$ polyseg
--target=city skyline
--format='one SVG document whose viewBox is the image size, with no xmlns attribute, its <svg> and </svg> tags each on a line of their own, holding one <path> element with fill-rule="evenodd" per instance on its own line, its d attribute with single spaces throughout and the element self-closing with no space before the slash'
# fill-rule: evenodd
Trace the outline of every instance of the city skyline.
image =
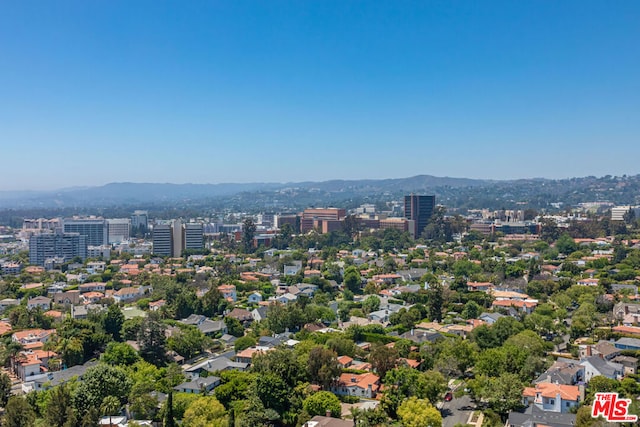
<svg viewBox="0 0 640 427">
<path fill-rule="evenodd" d="M 408 177 L 421 174 L 480 179 L 556 178 L 638 174 L 635 158 L 640 154 L 640 104 L 636 95 L 640 86 L 640 58 L 633 54 L 640 32 L 635 18 L 640 15 L 640 4 L 626 0 L 615 5 L 600 1 L 552 3 L 491 1 L 480 5 L 432 1 L 411 3 L 277 2 L 192 2 L 178 6 L 147 1 L 94 4 L 73 1 L 58 5 L 37 1 L 0 5 L 1 78 L 0 132 L 4 173 L 0 191 L 51 190 L 82 186 L 98 186 L 113 182 L 208 183 L 291 182 Z"/>
</svg>

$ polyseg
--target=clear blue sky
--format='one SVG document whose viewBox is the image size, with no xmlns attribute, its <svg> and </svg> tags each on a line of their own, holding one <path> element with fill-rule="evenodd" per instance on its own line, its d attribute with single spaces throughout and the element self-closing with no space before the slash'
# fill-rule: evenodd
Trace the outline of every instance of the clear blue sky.
<svg viewBox="0 0 640 427">
<path fill-rule="evenodd" d="M 640 1 L 329 1 L 133 1 L 23 1 L 0 1 L 0 190 L 47 189 L 121 181 L 201 183 L 405 177 L 420 174 L 482 178 L 558 177 L 640 174 Z"/>
</svg>

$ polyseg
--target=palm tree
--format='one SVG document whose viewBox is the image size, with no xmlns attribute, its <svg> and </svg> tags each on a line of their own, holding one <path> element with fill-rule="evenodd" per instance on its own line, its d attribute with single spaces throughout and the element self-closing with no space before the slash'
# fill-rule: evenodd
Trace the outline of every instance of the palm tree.
<svg viewBox="0 0 640 427">
<path fill-rule="evenodd" d="M 120 400 L 114 396 L 107 396 L 102 400 L 101 410 L 103 415 L 109 415 L 109 423 L 110 427 L 114 426 L 113 425 L 111 416 L 120 414 L 121 406 Z"/>
</svg>

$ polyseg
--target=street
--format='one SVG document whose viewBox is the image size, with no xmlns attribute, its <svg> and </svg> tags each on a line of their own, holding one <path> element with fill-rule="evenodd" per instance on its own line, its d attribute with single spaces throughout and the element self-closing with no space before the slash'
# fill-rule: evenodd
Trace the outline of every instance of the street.
<svg viewBox="0 0 640 427">
<path fill-rule="evenodd" d="M 466 424 L 474 408 L 474 405 L 469 395 L 465 395 L 460 398 L 455 398 L 449 402 L 443 402 L 441 408 L 441 412 L 443 419 L 442 427 L 452 427 L 457 424 Z"/>
</svg>

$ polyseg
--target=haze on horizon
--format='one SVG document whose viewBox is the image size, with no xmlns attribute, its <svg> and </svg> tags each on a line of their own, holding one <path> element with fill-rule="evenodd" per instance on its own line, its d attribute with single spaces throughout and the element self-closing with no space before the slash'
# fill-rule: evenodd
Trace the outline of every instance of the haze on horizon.
<svg viewBox="0 0 640 427">
<path fill-rule="evenodd" d="M 184 3 L 118 0 L 98 3 L 76 0 L 60 3 L 37 1 L 0 3 L 0 137 L 1 169 L 0 190 L 46 190 L 120 182 L 220 183 L 324 181 L 334 179 L 396 178 L 423 175 L 493 179 L 640 174 L 640 57 L 636 46 L 640 36 L 640 1 L 571 1 L 555 2 L 514 1 L 460 2 L 438 1 L 416 2 L 195 1 Z"/>
</svg>

